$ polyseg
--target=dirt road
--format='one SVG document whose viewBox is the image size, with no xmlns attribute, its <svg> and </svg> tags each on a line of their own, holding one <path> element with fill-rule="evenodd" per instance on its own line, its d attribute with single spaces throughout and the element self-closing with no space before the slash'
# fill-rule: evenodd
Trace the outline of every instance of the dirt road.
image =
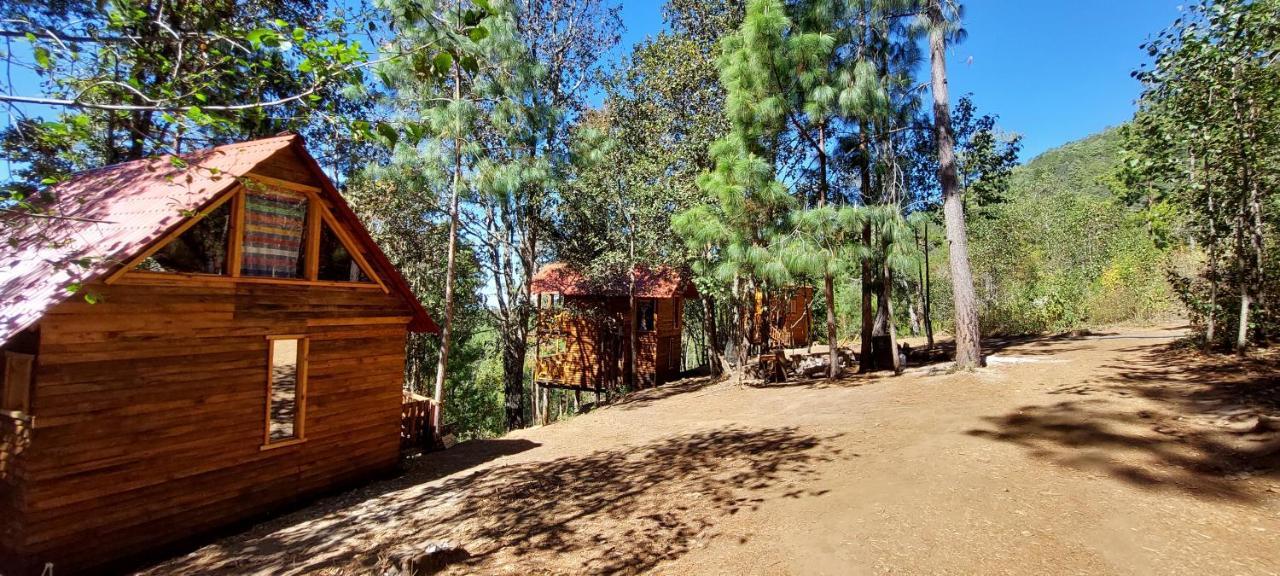
<svg viewBox="0 0 1280 576">
<path fill-rule="evenodd" d="M 994 343 L 988 369 L 952 375 L 930 367 L 912 368 L 906 375 L 763 387 L 691 381 L 651 390 L 573 420 L 431 455 L 405 476 L 326 501 L 151 569 L 154 574 L 380 574 L 388 552 L 408 544 L 447 540 L 464 546 L 472 558 L 451 568 L 454 573 L 884 574 L 1280 574 L 1280 433 L 1254 424 L 1257 413 L 1280 418 L 1280 383 L 1273 358 L 1242 362 L 1169 348 L 1178 331 L 1150 329 L 1084 337 Z"/>
</svg>

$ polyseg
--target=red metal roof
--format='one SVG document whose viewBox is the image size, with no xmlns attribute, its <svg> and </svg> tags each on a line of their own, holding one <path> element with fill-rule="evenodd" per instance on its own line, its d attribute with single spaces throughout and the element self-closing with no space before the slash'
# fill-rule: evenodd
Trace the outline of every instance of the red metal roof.
<svg viewBox="0 0 1280 576">
<path fill-rule="evenodd" d="M 620 274 L 611 278 L 600 280 L 589 279 L 575 269 L 564 263 L 557 262 L 545 266 L 537 272 L 532 280 L 532 292 L 536 294 L 553 293 L 569 296 L 628 296 L 629 279 L 628 274 Z M 697 298 L 697 291 L 690 281 L 677 269 L 667 266 L 652 268 L 637 265 L 635 269 L 636 285 L 636 296 L 643 298 L 669 298 L 682 297 Z"/>
<path fill-rule="evenodd" d="M 237 179 L 280 150 L 292 147 L 314 172 L 344 223 L 359 240 L 368 244 L 379 274 L 413 306 L 414 318 L 409 327 L 417 331 L 434 331 L 438 329 L 411 291 L 407 283 L 380 251 L 306 149 L 300 136 L 286 135 L 212 148 L 181 156 L 187 167 L 176 165 L 169 156 L 131 161 L 81 173 L 46 192 L 51 199 L 47 218 L 9 215 L 5 227 L 14 234 L 0 248 L 0 342 L 4 342 L 39 319 L 49 308 L 73 296 L 70 287 L 101 279 L 179 225 L 186 217 L 238 183 Z"/>
</svg>

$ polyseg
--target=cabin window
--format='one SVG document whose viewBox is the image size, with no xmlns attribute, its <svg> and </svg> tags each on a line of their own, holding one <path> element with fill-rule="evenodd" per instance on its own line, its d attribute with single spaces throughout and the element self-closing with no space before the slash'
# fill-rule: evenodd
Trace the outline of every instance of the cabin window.
<svg viewBox="0 0 1280 576">
<path fill-rule="evenodd" d="M 140 263 L 137 270 L 156 272 L 208 274 L 219 275 L 225 274 L 227 270 L 227 254 L 232 218 L 231 202 L 224 202 L 193 223 L 190 227 Z"/>
<path fill-rule="evenodd" d="M 268 383 L 267 392 L 266 437 L 265 444 L 269 445 L 304 439 L 303 432 L 305 413 L 307 340 L 300 337 L 269 337 L 268 356 Z"/>
<path fill-rule="evenodd" d="M 30 411 L 30 399 L 31 377 L 34 365 L 34 355 L 5 350 L 3 354 L 3 374 L 0 383 L 0 410 L 26 413 Z"/>
<path fill-rule="evenodd" d="M 308 208 L 308 200 L 305 194 L 276 189 L 246 190 L 244 212 L 244 229 L 241 251 L 241 276 L 287 278 L 305 278 L 306 229 Z"/>
<path fill-rule="evenodd" d="M 637 301 L 637 327 L 639 332 L 649 332 L 654 330 L 656 315 L 656 301 L 651 299 L 645 299 Z"/>
<path fill-rule="evenodd" d="M 326 281 L 353 282 L 371 282 L 370 278 L 353 256 L 351 250 L 331 228 L 328 221 L 322 223 L 319 240 L 318 263 L 318 279 Z"/>
</svg>

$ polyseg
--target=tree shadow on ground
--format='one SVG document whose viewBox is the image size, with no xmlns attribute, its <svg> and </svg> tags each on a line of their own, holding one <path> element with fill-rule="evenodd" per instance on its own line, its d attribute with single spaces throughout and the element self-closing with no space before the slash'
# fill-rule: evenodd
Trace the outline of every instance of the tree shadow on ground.
<svg viewBox="0 0 1280 576">
<path fill-rule="evenodd" d="M 378 487 L 380 495 L 349 506 L 320 506 L 295 515 L 277 529 L 241 535 L 156 568 L 155 573 L 300 574 L 327 571 L 346 573 L 382 573 L 389 554 L 404 546 L 442 540 L 462 545 L 472 556 L 452 568 L 461 573 L 489 572 L 519 562 L 519 573 L 558 573 L 568 570 L 586 573 L 639 573 L 682 555 L 703 541 L 718 537 L 718 520 L 757 506 L 768 498 L 820 496 L 805 485 L 817 475 L 818 464 L 842 456 L 825 438 L 802 434 L 793 428 L 756 429 L 728 428 L 673 437 L 653 443 L 552 460 L 500 465 L 433 483 L 416 470 Z"/>
<path fill-rule="evenodd" d="M 439 478 L 477 467 L 496 459 L 521 453 L 542 445 L 526 439 L 497 438 L 484 440 L 472 440 L 461 443 L 449 450 L 424 452 L 416 455 L 404 463 L 409 472 L 383 483 L 387 487 L 406 486 L 412 483 L 419 483 L 427 479 Z"/>
<path fill-rule="evenodd" d="M 696 376 L 662 384 L 654 387 L 631 392 L 608 402 L 607 405 L 618 407 L 625 410 L 632 410 L 649 406 L 656 402 L 676 396 L 700 391 L 713 385 L 721 380 L 708 376 Z"/>
<path fill-rule="evenodd" d="M 1047 393 L 1077 398 L 1044 406 L 1026 406 L 1013 413 L 986 419 L 995 430 L 971 429 L 969 435 L 1017 444 L 1046 460 L 1084 470 L 1103 472 L 1128 483 L 1155 490 L 1178 490 L 1203 498 L 1249 502 L 1257 500 L 1265 488 L 1257 479 L 1280 477 L 1280 431 L 1266 423 L 1280 420 L 1280 354 L 1243 359 L 1229 356 L 1204 355 L 1176 344 L 1118 349 L 1126 360 L 1102 366 L 1097 376 L 1085 382 L 1052 389 Z"/>
</svg>

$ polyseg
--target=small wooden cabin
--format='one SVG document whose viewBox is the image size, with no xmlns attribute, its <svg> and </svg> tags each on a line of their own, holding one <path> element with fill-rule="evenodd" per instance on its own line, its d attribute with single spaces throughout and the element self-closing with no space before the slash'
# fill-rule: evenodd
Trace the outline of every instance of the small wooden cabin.
<svg viewBox="0 0 1280 576">
<path fill-rule="evenodd" d="M 436 331 L 432 320 L 296 136 L 288 135 L 214 148 L 182 157 L 138 160 L 84 173 L 48 191 L 51 218 L 24 223 L 16 243 L 0 246 L 0 339 L 5 359 L 0 411 L 0 574 L 39 574 L 48 563 L 59 574 L 104 570 L 286 508 L 313 497 L 394 470 L 399 457 L 405 339 L 408 331 Z"/>
<path fill-rule="evenodd" d="M 769 329 L 769 342 L 771 346 L 781 346 L 785 348 L 797 348 L 809 346 L 811 339 L 812 319 L 811 306 L 815 291 L 811 286 L 795 286 L 786 289 L 770 292 L 767 298 L 763 292 L 756 292 L 755 305 L 751 335 L 751 343 L 757 346 L 764 345 L 764 329 Z"/>
<path fill-rule="evenodd" d="M 629 335 L 634 329 L 638 337 L 635 387 L 649 387 L 675 379 L 681 370 L 684 299 L 697 297 L 697 290 L 679 271 L 668 267 L 635 270 L 637 304 L 634 318 L 630 316 L 629 277 L 625 275 L 605 281 L 592 281 L 565 264 L 555 263 L 542 268 L 532 280 L 532 291 L 537 297 L 539 311 L 536 332 L 536 356 L 535 381 L 541 386 L 592 391 L 616 388 L 624 384 L 631 365 Z"/>
</svg>

